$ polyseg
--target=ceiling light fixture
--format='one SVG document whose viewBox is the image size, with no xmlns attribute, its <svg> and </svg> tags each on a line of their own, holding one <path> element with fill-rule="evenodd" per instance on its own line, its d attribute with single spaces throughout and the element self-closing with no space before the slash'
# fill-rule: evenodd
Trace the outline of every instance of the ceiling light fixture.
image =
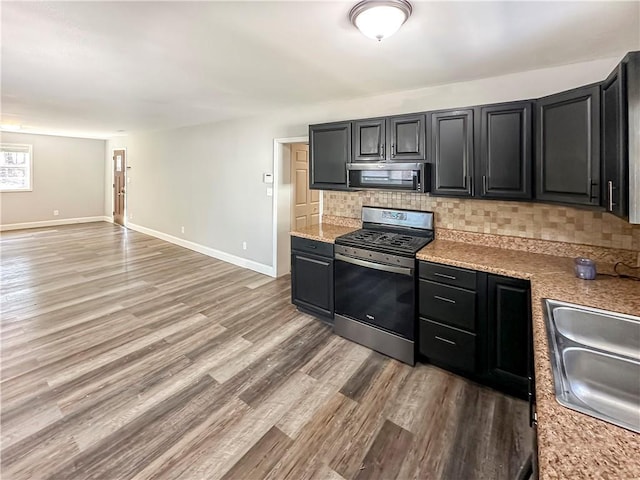
<svg viewBox="0 0 640 480">
<path fill-rule="evenodd" d="M 412 13 L 412 8 L 409 2 L 405 0 L 363 0 L 354 6 L 349 13 L 349 19 L 353 25 L 357 27 L 365 36 L 379 41 L 392 35 L 402 26 Z"/>
</svg>

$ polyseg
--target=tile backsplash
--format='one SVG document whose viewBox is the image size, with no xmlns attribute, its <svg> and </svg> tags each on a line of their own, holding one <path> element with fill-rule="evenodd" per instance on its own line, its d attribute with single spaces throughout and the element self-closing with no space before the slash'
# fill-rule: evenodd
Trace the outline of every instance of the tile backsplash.
<svg viewBox="0 0 640 480">
<path fill-rule="evenodd" d="M 362 205 L 430 211 L 435 212 L 435 227 L 453 230 L 547 240 L 629 250 L 640 251 L 640 225 L 632 225 L 610 214 L 584 209 L 570 207 L 519 202 L 432 197 L 427 194 L 396 192 L 363 191 L 359 192 L 339 192 L 323 191 L 323 214 L 360 219 Z"/>
</svg>

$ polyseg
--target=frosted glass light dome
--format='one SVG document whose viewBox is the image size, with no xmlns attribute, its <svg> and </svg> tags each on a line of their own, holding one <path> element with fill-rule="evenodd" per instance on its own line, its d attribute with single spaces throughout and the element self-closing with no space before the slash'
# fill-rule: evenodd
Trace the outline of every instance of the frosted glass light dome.
<svg viewBox="0 0 640 480">
<path fill-rule="evenodd" d="M 364 0 L 353 7 L 349 15 L 350 21 L 366 36 L 379 41 L 394 34 L 410 16 L 412 9 L 410 4 L 405 0 Z"/>
</svg>

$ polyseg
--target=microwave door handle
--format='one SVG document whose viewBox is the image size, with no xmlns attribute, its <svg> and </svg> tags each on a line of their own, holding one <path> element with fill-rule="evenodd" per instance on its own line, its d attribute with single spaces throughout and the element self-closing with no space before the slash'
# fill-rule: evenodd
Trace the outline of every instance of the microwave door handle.
<svg viewBox="0 0 640 480">
<path fill-rule="evenodd" d="M 363 267 L 368 268 L 374 269 L 391 273 L 395 273 L 407 276 L 413 276 L 413 268 L 395 266 L 376 263 L 349 257 L 335 252 L 334 256 L 335 260 L 339 260 L 348 263 Z"/>
</svg>

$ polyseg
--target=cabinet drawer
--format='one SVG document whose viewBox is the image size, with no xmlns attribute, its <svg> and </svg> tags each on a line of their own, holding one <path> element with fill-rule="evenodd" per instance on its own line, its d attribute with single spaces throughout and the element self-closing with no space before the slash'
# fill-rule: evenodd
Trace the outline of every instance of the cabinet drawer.
<svg viewBox="0 0 640 480">
<path fill-rule="evenodd" d="M 472 290 L 476 289 L 476 271 L 434 263 L 426 262 L 420 262 L 419 269 L 419 277 L 437 282 Z"/>
<path fill-rule="evenodd" d="M 419 282 L 419 309 L 420 315 L 456 327 L 471 331 L 475 331 L 476 316 L 476 293 L 474 292 L 422 279 Z"/>
<path fill-rule="evenodd" d="M 457 369 L 472 373 L 476 372 L 476 334 L 469 333 L 428 320 L 419 319 L 419 334 L 420 338 L 419 347 L 421 353 L 433 361 L 440 362 Z"/>
<path fill-rule="evenodd" d="M 311 253 L 313 254 L 332 258 L 334 253 L 333 249 L 334 245 L 332 243 L 324 242 L 295 236 L 291 236 L 291 249 L 293 250 Z"/>
</svg>

